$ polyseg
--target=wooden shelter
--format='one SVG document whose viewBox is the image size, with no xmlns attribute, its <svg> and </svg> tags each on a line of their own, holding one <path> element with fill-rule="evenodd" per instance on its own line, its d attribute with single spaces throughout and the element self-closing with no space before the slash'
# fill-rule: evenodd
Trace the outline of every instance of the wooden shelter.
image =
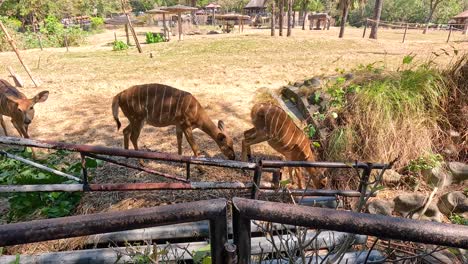
<svg viewBox="0 0 468 264">
<path fill-rule="evenodd" d="M 459 14 L 454 17 L 453 18 L 453 19 L 458 26 L 463 29 L 464 34 L 468 34 L 468 10 L 465 10 L 465 11 Z"/>
<path fill-rule="evenodd" d="M 223 31 L 227 33 L 229 33 L 236 23 L 236 21 L 239 26 L 239 33 L 241 30 L 241 28 L 246 21 L 249 22 L 251 18 L 250 17 L 250 16 L 238 14 L 225 14 L 221 15 L 216 15 L 216 19 L 223 21 Z"/>
<path fill-rule="evenodd" d="M 178 18 L 178 28 L 179 40 L 183 40 L 182 27 L 182 21 L 181 14 L 187 12 L 195 11 L 199 9 L 198 8 L 181 5 L 173 5 L 175 6 L 163 7 L 162 6 L 161 10 L 167 11 L 170 13 L 177 14 Z"/>
<path fill-rule="evenodd" d="M 130 45 L 130 41 L 128 24 L 129 22 L 126 16 L 124 15 L 120 15 L 122 16 L 118 16 L 108 19 L 107 19 L 103 22 L 106 24 L 117 26 L 123 25 L 125 26 L 125 30 L 126 36 L 127 44 Z M 132 19 L 131 22 L 135 23 L 138 20 Z"/>
<path fill-rule="evenodd" d="M 326 13 L 313 13 L 308 15 L 309 25 L 309 29 L 322 30 L 322 24 L 323 26 L 323 30 L 327 29 L 328 30 L 329 30 L 331 22 L 331 17 Z M 313 29 L 314 23 L 316 23 L 316 27 L 314 28 Z"/>
<path fill-rule="evenodd" d="M 212 25 L 215 25 L 215 13 L 218 12 L 221 7 L 220 5 L 213 3 L 211 3 L 204 7 L 204 8 L 208 10 L 211 10 L 212 16 L 212 20 L 211 18 Z"/>
<path fill-rule="evenodd" d="M 254 16 L 260 14 L 264 14 L 266 11 L 266 6 L 267 0 L 250 0 L 248 4 L 244 7 L 244 11 L 245 10 L 247 15 Z"/>
<path fill-rule="evenodd" d="M 170 40 L 170 33 L 168 28 L 166 24 L 166 16 L 164 16 L 170 12 L 157 8 L 146 11 L 145 13 L 155 15 L 162 15 L 163 23 L 163 28 L 164 36 L 167 42 L 168 41 Z"/>
</svg>

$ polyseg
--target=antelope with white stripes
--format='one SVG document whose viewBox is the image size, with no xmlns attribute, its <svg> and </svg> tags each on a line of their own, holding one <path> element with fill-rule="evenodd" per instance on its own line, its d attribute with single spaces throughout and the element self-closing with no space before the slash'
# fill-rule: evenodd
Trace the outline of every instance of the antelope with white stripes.
<svg viewBox="0 0 468 264">
<path fill-rule="evenodd" d="M 178 148 L 178 154 L 182 155 L 182 139 L 184 134 L 193 151 L 195 156 L 199 156 L 200 152 L 198 146 L 193 139 L 192 130 L 198 128 L 210 136 L 217 144 L 224 155 L 231 160 L 235 160 L 235 153 L 233 147 L 233 140 L 224 132 L 224 123 L 220 120 L 217 127 L 208 116 L 203 108 L 194 96 L 189 93 L 166 85 L 158 84 L 144 84 L 130 87 L 116 95 L 113 99 L 112 106 L 113 115 L 119 130 L 121 126 L 118 116 L 119 106 L 129 121 L 129 125 L 123 130 L 124 140 L 124 148 L 128 149 L 130 139 L 135 149 L 138 150 L 138 139 L 142 128 L 145 123 L 157 127 L 163 127 L 171 125 L 176 125 L 176 132 Z"/>
<path fill-rule="evenodd" d="M 47 100 L 49 92 L 47 91 L 43 91 L 39 93 L 33 98 L 29 99 L 15 87 L 6 81 L 1 79 L 0 80 L 0 123 L 3 129 L 5 136 L 8 136 L 8 134 L 5 123 L 3 119 L 3 115 L 11 117 L 11 122 L 21 136 L 29 139 L 28 128 L 34 117 L 35 112 L 34 107 L 36 103 L 44 102 Z"/>
<path fill-rule="evenodd" d="M 251 111 L 251 117 L 254 127 L 244 132 L 244 138 L 242 142 L 242 160 L 246 161 L 251 155 L 251 145 L 257 144 L 266 141 L 274 149 L 283 155 L 288 161 L 315 161 L 316 157 L 312 150 L 309 140 L 302 130 L 296 126 L 293 121 L 284 110 L 279 107 L 272 104 L 259 103 L 254 105 Z M 293 184 L 295 183 L 294 176 L 294 172 L 297 179 L 297 184 L 301 190 L 304 186 L 304 182 L 303 169 L 311 178 L 315 188 L 323 188 L 327 182 L 327 178 L 322 177 L 320 169 L 310 168 L 293 168 L 289 167 L 290 178 Z"/>
</svg>

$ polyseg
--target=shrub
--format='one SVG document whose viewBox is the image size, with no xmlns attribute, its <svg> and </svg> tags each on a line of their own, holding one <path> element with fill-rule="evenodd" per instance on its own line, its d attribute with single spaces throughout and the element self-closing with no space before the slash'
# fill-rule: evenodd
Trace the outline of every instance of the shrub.
<svg viewBox="0 0 468 264">
<path fill-rule="evenodd" d="M 116 51 L 126 50 L 130 47 L 127 44 L 120 40 L 118 40 L 113 42 L 113 50 Z"/>
<path fill-rule="evenodd" d="M 164 39 L 161 34 L 155 34 L 151 32 L 147 32 L 146 35 L 146 43 L 148 44 L 155 43 L 164 42 Z"/>
<path fill-rule="evenodd" d="M 59 35 L 63 32 L 64 28 L 63 24 L 54 16 L 53 15 L 49 15 L 45 18 L 44 23 L 44 27 L 41 27 L 41 32 L 50 35 Z"/>
<path fill-rule="evenodd" d="M 102 30 L 104 23 L 104 19 L 100 17 L 91 17 L 91 29 L 95 31 L 99 31 Z"/>
<path fill-rule="evenodd" d="M 7 195 L 10 207 L 7 217 L 8 222 L 24 219 L 38 214 L 50 218 L 66 216 L 72 213 L 80 201 L 82 193 L 54 192 L 33 192 L 31 193 L 14 193 Z M 17 184 L 67 184 L 76 182 L 57 175 L 42 171 L 18 161 L 11 159 L 5 158 L 0 160 L 0 184 L 16 185 Z M 43 161 L 44 165 L 72 174 L 79 174 L 81 169 L 81 161 L 70 164 L 64 160 L 68 159 L 69 153 L 64 151 L 58 151 L 47 156 L 47 160 Z M 32 157 L 30 149 L 25 152 L 10 150 L 9 152 L 28 158 Z M 87 167 L 91 168 L 96 168 L 99 164 L 96 160 L 90 159 L 86 159 Z"/>
</svg>

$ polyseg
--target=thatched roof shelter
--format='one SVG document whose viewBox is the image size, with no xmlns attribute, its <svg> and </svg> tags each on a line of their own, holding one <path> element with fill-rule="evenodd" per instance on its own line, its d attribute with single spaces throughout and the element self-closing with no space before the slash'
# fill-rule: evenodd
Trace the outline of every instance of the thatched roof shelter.
<svg viewBox="0 0 468 264">
<path fill-rule="evenodd" d="M 251 19 L 250 16 L 238 14 L 225 14 L 221 15 L 216 15 L 216 19 L 223 20 L 232 20 L 236 21 L 241 19 L 244 20 L 249 20 Z"/>
<path fill-rule="evenodd" d="M 243 8 L 246 9 L 266 9 L 265 5 L 267 1 L 268 0 L 250 0 L 248 4 Z"/>
<path fill-rule="evenodd" d="M 181 40 L 183 39 L 182 34 L 182 24 L 181 13 L 195 11 L 199 10 L 198 9 L 198 8 L 186 6 L 178 4 L 173 6 L 159 8 L 162 10 L 168 11 L 168 12 L 172 13 L 176 13 L 178 16 L 178 26 L 179 36 L 179 40 Z"/>
<path fill-rule="evenodd" d="M 203 8 L 208 9 L 216 9 L 221 8 L 221 6 L 215 3 L 211 3 L 207 5 Z"/>
<path fill-rule="evenodd" d="M 128 24 L 128 21 L 126 16 L 125 15 L 121 15 L 121 16 L 114 17 L 109 19 L 106 19 L 104 23 L 106 24 L 115 25 L 124 25 Z M 131 22 L 134 23 L 138 22 L 138 20 L 134 19 L 132 19 Z"/>
</svg>

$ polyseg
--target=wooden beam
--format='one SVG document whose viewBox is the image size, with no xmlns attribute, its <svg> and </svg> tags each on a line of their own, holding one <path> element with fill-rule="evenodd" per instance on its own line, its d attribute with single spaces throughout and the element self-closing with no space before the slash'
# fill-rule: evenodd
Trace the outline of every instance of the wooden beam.
<svg viewBox="0 0 468 264">
<path fill-rule="evenodd" d="M 12 47 L 18 58 L 18 59 L 31 79 L 35 86 L 36 87 L 40 86 L 39 85 L 39 83 L 34 79 L 30 70 L 24 62 L 14 41 L 9 34 L 6 28 L 0 20 L 0 27 L 1 29 L 4 33 L 7 40 L 10 44 L 11 48 Z"/>
</svg>

